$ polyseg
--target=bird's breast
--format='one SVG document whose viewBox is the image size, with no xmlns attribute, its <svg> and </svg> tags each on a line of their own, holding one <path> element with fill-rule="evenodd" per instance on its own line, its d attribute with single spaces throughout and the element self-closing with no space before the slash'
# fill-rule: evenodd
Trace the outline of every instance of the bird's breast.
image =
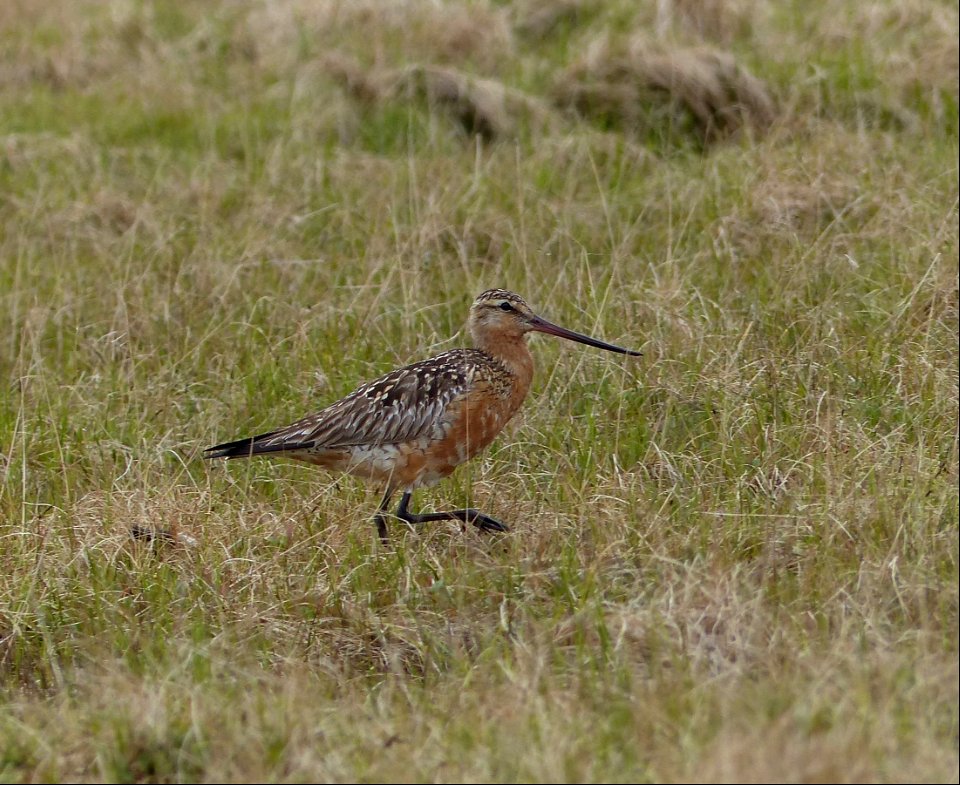
<svg viewBox="0 0 960 785">
<path fill-rule="evenodd" d="M 429 448 L 430 460 L 438 469 L 442 466 L 450 466 L 450 470 L 475 456 L 492 442 L 516 412 L 522 402 L 522 397 L 503 395 L 495 388 L 483 386 L 477 391 L 451 403 L 444 419 L 444 426 L 438 438 L 432 440 Z"/>
</svg>

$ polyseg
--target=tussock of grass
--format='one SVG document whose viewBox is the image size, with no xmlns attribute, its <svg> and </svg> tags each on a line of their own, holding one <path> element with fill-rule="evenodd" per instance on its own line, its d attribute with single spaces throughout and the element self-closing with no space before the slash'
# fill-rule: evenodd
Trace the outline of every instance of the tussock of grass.
<svg viewBox="0 0 960 785">
<path fill-rule="evenodd" d="M 604 2 L 564 5 L 562 15 L 533 24 L 541 6 L 477 2 L 60 2 L 0 3 L 0 644 L 0 780 L 39 780 L 944 781 L 958 778 L 958 436 L 957 11 L 940 2 Z M 394 524 L 391 549 L 377 548 L 370 520 L 379 493 L 353 480 L 282 462 L 204 463 L 203 446 L 294 420 L 390 368 L 466 342 L 461 325 L 474 295 L 495 284 L 520 291 L 549 319 L 645 352 L 634 362 L 535 336 L 536 380 L 524 410 L 485 454 L 415 500 L 423 511 L 471 504 L 512 524 L 510 536 L 486 539 L 450 523 L 411 531 Z M 589 61 L 591 41 L 627 41 L 640 29 L 650 57 L 722 68 L 694 92 L 686 126 L 626 128 L 622 116 L 537 120 L 560 74 Z M 737 90 L 729 63 L 755 74 L 777 106 L 766 134 L 728 118 L 718 92 Z M 669 106 L 663 91 L 630 107 L 642 120 Z M 726 143 L 701 143 L 711 122 Z"/>
<path fill-rule="evenodd" d="M 769 127 L 776 115 L 774 103 L 764 83 L 737 63 L 730 54 L 705 48 L 659 50 L 643 36 L 637 36 L 624 47 L 613 44 L 605 37 L 591 43 L 587 55 L 563 74 L 555 88 L 555 100 L 581 114 L 644 137 L 676 135 L 679 139 L 690 133 L 705 145 L 727 137 L 745 126 L 759 132 Z"/>
<path fill-rule="evenodd" d="M 422 100 L 430 106 L 440 107 L 454 118 L 468 135 L 480 137 L 487 141 L 515 136 L 521 125 L 543 127 L 558 122 L 545 102 L 516 90 L 511 90 L 494 80 L 477 78 L 448 67 L 421 65 L 408 66 L 402 69 L 366 72 L 355 62 L 332 56 L 325 60 L 327 70 L 357 98 L 371 104 L 398 103 Z"/>
</svg>

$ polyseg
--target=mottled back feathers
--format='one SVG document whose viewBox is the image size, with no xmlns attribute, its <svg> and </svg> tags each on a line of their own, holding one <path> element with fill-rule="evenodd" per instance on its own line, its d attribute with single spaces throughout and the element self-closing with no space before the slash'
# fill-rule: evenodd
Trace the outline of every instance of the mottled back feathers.
<svg viewBox="0 0 960 785">
<path fill-rule="evenodd" d="M 257 454 L 398 444 L 426 437 L 443 425 L 444 415 L 451 403 L 482 385 L 489 386 L 495 394 L 506 396 L 510 390 L 509 374 L 499 361 L 484 352 L 474 349 L 456 349 L 393 371 L 366 384 L 322 410 L 281 429 L 249 438 L 217 445 L 207 450 L 207 457 L 245 457 Z"/>
</svg>

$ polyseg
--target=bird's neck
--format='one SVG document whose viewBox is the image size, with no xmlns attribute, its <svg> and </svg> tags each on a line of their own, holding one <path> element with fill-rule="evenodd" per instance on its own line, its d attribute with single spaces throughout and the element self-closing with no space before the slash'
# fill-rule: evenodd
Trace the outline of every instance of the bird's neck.
<svg viewBox="0 0 960 785">
<path fill-rule="evenodd" d="M 500 362 L 515 379 L 518 387 L 522 389 L 524 396 L 532 380 L 534 366 L 532 355 L 523 336 L 501 336 L 485 340 L 481 339 L 476 341 L 476 348 L 482 351 Z"/>
</svg>

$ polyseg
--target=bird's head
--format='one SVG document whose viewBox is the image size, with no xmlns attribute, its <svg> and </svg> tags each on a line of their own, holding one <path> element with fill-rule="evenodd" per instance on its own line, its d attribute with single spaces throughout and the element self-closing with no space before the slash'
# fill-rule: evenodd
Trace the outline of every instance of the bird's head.
<svg viewBox="0 0 960 785">
<path fill-rule="evenodd" d="M 640 352 L 622 348 L 558 326 L 537 315 L 520 295 L 501 289 L 490 289 L 479 295 L 471 307 L 468 329 L 476 345 L 481 348 L 522 339 L 526 333 L 534 331 L 553 335 L 617 353 L 639 356 Z"/>
</svg>

